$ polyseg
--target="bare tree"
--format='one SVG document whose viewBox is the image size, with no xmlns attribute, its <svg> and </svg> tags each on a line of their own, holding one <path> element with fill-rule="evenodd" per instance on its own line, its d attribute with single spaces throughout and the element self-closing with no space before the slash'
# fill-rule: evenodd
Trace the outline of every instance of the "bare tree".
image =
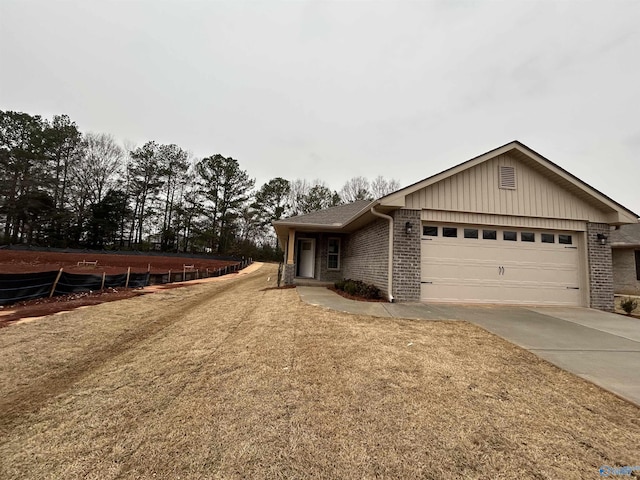
<svg viewBox="0 0 640 480">
<path fill-rule="evenodd" d="M 81 153 L 77 161 L 74 165 L 72 175 L 75 183 L 84 188 L 88 194 L 92 204 L 98 203 L 103 200 L 104 195 L 109 188 L 114 187 L 119 174 L 123 165 L 124 152 L 112 136 L 107 134 L 87 133 L 81 141 Z"/>
<path fill-rule="evenodd" d="M 108 191 L 117 186 L 124 156 L 124 152 L 112 136 L 105 134 L 87 133 L 82 139 L 69 172 L 70 182 L 70 201 L 75 219 L 75 227 L 72 235 L 75 242 L 79 242 L 84 234 L 86 221 L 92 206 L 101 202 Z"/>
<path fill-rule="evenodd" d="M 383 176 L 379 175 L 371 183 L 371 192 L 374 199 L 377 199 L 387 195 L 399 189 L 400 185 L 399 181 L 395 179 L 385 179 Z"/>
<path fill-rule="evenodd" d="M 369 187 L 369 182 L 365 177 L 357 176 L 347 181 L 340 192 L 340 197 L 344 203 L 350 203 L 359 200 L 372 200 L 372 196 Z"/>
</svg>

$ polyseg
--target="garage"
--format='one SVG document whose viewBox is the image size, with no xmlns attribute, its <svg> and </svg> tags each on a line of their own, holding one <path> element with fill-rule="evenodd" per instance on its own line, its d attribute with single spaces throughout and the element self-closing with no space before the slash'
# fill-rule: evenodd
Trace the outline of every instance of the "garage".
<svg viewBox="0 0 640 480">
<path fill-rule="evenodd" d="M 504 227 L 427 223 L 422 224 L 421 251 L 421 301 L 547 305 L 582 306 L 585 302 L 584 287 L 580 281 L 582 277 L 580 265 L 582 232 L 571 232 Z"/>
</svg>

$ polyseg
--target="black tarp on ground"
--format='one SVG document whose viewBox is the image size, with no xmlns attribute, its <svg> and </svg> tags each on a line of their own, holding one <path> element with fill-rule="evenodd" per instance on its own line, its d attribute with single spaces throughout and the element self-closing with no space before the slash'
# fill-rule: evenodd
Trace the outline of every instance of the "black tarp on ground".
<svg viewBox="0 0 640 480">
<path fill-rule="evenodd" d="M 21 301 L 49 296 L 59 271 L 46 272 L 18 274 L 0 274 L 0 306 Z M 97 291 L 102 287 L 102 275 L 84 274 L 71 274 L 63 271 L 54 291 L 54 295 L 61 295 L 92 290 Z M 125 287 L 128 274 L 105 275 L 104 288 L 110 288 Z M 144 287 L 149 284 L 149 273 L 130 273 L 128 288 Z"/>
<path fill-rule="evenodd" d="M 48 296 L 59 271 L 18 274 L 0 274 L 0 305 L 26 300 Z"/>
<path fill-rule="evenodd" d="M 102 275 L 84 274 L 75 274 L 63 272 L 57 285 L 55 290 L 55 294 L 66 294 L 70 293 L 94 290 L 100 290 L 102 283 Z M 145 287 L 148 283 L 149 273 L 130 273 L 128 287 L 130 288 Z M 105 275 L 105 288 L 125 287 L 126 283 L 127 274 L 119 274 L 115 275 Z"/>
</svg>

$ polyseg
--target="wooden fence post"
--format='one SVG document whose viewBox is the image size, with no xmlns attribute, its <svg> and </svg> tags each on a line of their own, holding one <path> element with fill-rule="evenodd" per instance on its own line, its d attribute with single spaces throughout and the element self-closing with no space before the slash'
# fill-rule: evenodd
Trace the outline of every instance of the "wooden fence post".
<svg viewBox="0 0 640 480">
<path fill-rule="evenodd" d="M 104 289 L 105 282 L 106 272 L 103 272 L 102 278 L 101 289 L 101 290 L 105 290 Z"/>
<path fill-rule="evenodd" d="M 128 288 L 129 281 L 130 277 L 130 273 L 131 267 L 128 267 L 127 275 L 126 280 L 125 288 Z"/>
<path fill-rule="evenodd" d="M 168 282 L 166 283 L 171 283 L 171 271 L 169 268 L 168 275 Z"/>
<path fill-rule="evenodd" d="M 54 282 L 50 293 L 49 297 L 50 299 L 53 295 L 55 291 L 55 289 L 63 271 L 63 267 L 62 269 L 61 267 Z"/>
</svg>

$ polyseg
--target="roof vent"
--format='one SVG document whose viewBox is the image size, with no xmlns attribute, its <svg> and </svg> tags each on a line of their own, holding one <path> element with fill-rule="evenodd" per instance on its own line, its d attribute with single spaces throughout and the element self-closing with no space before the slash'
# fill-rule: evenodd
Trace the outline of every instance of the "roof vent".
<svg viewBox="0 0 640 480">
<path fill-rule="evenodd" d="M 516 186 L 515 167 L 511 166 L 499 166 L 499 188 L 504 189 L 508 189 L 515 190 Z"/>
</svg>

